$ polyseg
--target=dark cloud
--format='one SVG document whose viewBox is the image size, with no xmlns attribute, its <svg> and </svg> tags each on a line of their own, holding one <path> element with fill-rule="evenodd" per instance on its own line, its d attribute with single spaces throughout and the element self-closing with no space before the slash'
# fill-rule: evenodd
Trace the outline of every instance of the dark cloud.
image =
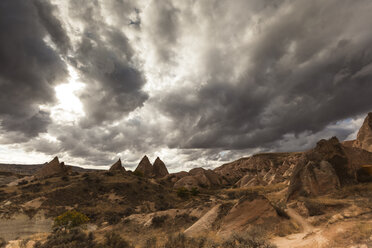
<svg viewBox="0 0 372 248">
<path fill-rule="evenodd" d="M 65 66 L 59 56 L 44 40 L 51 28 L 44 27 L 33 1 L 5 0 L 0 2 L 0 116 L 1 128 L 5 131 L 19 131 L 21 135 L 29 138 L 36 136 L 41 132 L 45 132 L 47 126 L 50 122 L 49 113 L 39 110 L 39 105 L 53 103 L 55 95 L 53 87 L 66 76 L 66 71 Z M 42 9 L 43 3 L 39 2 L 37 5 Z"/>
<path fill-rule="evenodd" d="M 63 54 L 66 54 L 71 45 L 70 40 L 65 31 L 60 20 L 55 16 L 57 11 L 55 6 L 51 4 L 46 0 L 34 0 L 34 6 L 36 7 L 40 22 L 45 28 L 48 32 L 51 37 L 52 41 L 56 44 Z"/>
<path fill-rule="evenodd" d="M 217 20 L 204 16 L 217 27 L 225 26 L 233 15 L 237 24 L 233 24 L 229 27 L 238 34 L 244 31 L 233 29 L 247 24 L 255 32 L 247 43 L 242 39 L 239 44 L 239 37 L 228 37 L 235 46 L 230 46 L 219 38 L 220 34 L 209 33 L 209 46 L 204 58 L 206 63 L 202 64 L 210 77 L 201 87 L 177 89 L 162 98 L 161 106 L 183 132 L 173 141 L 172 146 L 190 148 L 219 148 L 238 149 L 260 147 L 270 147 L 283 138 L 286 133 L 298 135 L 303 132 L 318 133 L 329 124 L 367 111 L 372 108 L 370 97 L 372 90 L 372 73 L 371 69 L 372 57 L 371 43 L 372 35 L 369 31 L 369 14 L 372 4 L 366 2 L 330 1 L 326 3 L 319 1 L 314 2 L 296 1 L 270 7 L 266 4 L 258 7 L 256 15 L 260 15 L 261 21 L 254 24 L 233 12 Z M 208 7 L 211 13 L 219 12 L 223 6 L 213 5 Z M 236 67 L 243 68 L 236 77 Z M 235 64 L 228 64 L 234 60 L 233 56 L 237 56 Z M 244 64 L 240 61 L 249 61 Z"/>
</svg>

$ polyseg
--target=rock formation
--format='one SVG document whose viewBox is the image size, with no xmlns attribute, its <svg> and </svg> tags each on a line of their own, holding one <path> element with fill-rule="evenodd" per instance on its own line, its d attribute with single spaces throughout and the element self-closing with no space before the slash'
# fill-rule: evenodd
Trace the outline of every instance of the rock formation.
<svg viewBox="0 0 372 248">
<path fill-rule="evenodd" d="M 134 172 L 138 172 L 143 174 L 143 175 L 147 177 L 151 177 L 153 173 L 153 167 L 149 160 L 147 156 L 145 155 L 141 160 L 138 165 Z"/>
<path fill-rule="evenodd" d="M 140 172 L 143 176 L 147 177 L 158 178 L 162 178 L 168 175 L 169 175 L 169 173 L 163 161 L 162 161 L 158 156 L 154 162 L 154 165 L 151 164 L 147 156 L 145 155 L 141 160 L 136 169 L 135 168 L 135 172 Z"/>
<path fill-rule="evenodd" d="M 199 188 L 208 188 L 220 186 L 223 184 L 227 184 L 227 181 L 221 178 L 221 176 L 213 171 L 214 170 L 206 170 L 203 168 L 195 168 L 191 170 L 186 174 L 184 172 L 178 179 L 174 185 L 174 188 L 178 188 L 183 187 L 190 189 L 194 187 Z"/>
<path fill-rule="evenodd" d="M 301 195 L 307 196 L 311 195 L 313 196 L 325 194 L 337 189 L 342 185 L 355 183 L 359 181 L 358 173 L 361 169 L 362 164 L 372 163 L 372 154 L 357 148 L 344 147 L 335 136 L 328 140 L 320 140 L 317 144 L 315 148 L 303 154 L 297 163 L 291 178 L 288 194 L 289 199 Z"/>
<path fill-rule="evenodd" d="M 62 162 L 63 163 L 60 163 L 58 157 L 55 157 L 53 160 L 48 163 L 45 163 L 44 165 L 35 175 L 36 178 L 45 178 L 53 176 L 63 176 L 68 174 L 69 170 L 67 166 Z"/>
<path fill-rule="evenodd" d="M 157 178 L 161 178 L 169 174 L 169 173 L 163 161 L 158 157 L 157 157 L 152 167 L 153 170 L 152 175 L 153 177 Z"/>
<path fill-rule="evenodd" d="M 176 189 L 181 188 L 185 188 L 190 190 L 191 189 L 197 187 L 195 188 L 199 188 L 199 183 L 197 179 L 195 177 L 191 176 L 187 176 L 183 177 L 176 182 L 173 187 Z"/>
<path fill-rule="evenodd" d="M 281 222 L 286 220 L 286 218 L 280 217 L 275 207 L 273 207 L 269 200 L 265 197 L 261 195 L 251 194 L 253 195 L 248 195 L 240 199 L 229 211 L 221 220 L 221 228 L 218 233 L 219 235 L 224 236 L 228 236 L 233 233 L 237 233 L 248 230 L 251 227 L 258 225 L 263 225 L 268 228 L 273 228 Z"/>
<path fill-rule="evenodd" d="M 120 157 L 117 162 L 116 162 L 110 167 L 109 171 L 112 172 L 124 172 L 126 171 L 124 167 L 122 165 Z"/>
<path fill-rule="evenodd" d="M 353 142 L 353 147 L 360 148 L 370 152 L 372 152 L 372 112 L 370 112 L 365 119 L 362 126 L 359 130 L 357 135 L 357 139 Z"/>
<path fill-rule="evenodd" d="M 260 185 L 266 185 L 280 183 L 288 183 L 289 179 L 294 167 L 302 153 L 295 152 L 293 153 L 267 153 L 257 154 L 250 157 L 240 159 L 230 163 L 225 164 L 215 169 L 214 172 L 218 174 L 230 184 L 235 184 L 239 187 L 244 187 Z"/>
</svg>

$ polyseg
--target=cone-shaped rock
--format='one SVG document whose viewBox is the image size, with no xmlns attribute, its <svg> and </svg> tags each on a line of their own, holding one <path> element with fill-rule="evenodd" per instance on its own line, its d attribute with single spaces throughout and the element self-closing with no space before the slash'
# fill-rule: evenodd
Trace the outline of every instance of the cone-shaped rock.
<svg viewBox="0 0 372 248">
<path fill-rule="evenodd" d="M 364 121 L 362 126 L 359 130 L 358 135 L 357 133 L 357 138 L 354 142 L 353 146 L 359 148 L 372 152 L 372 112 L 370 113 L 368 113 L 368 114 Z"/>
<path fill-rule="evenodd" d="M 122 166 L 121 159 L 120 159 L 110 167 L 109 171 L 112 172 L 122 172 L 126 171 L 124 167 Z"/>
<path fill-rule="evenodd" d="M 61 163 L 59 162 L 58 157 L 55 157 L 53 160 L 48 163 L 44 163 L 46 164 L 34 175 L 38 178 L 44 178 L 57 175 L 62 176 L 68 174 L 68 169 L 63 162 Z"/>
<path fill-rule="evenodd" d="M 158 157 L 157 157 L 153 165 L 153 176 L 156 178 L 161 178 L 169 174 L 169 173 L 163 161 Z"/>
<path fill-rule="evenodd" d="M 153 167 L 149 160 L 147 156 L 145 155 L 141 160 L 138 165 L 136 169 L 135 168 L 135 172 L 139 172 L 143 174 L 143 175 L 147 177 L 151 177 L 153 173 Z"/>
</svg>

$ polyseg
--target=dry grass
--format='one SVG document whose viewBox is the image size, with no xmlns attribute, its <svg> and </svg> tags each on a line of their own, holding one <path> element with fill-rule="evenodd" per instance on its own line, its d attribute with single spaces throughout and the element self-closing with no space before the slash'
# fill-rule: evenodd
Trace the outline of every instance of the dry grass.
<svg viewBox="0 0 372 248">
<path fill-rule="evenodd" d="M 344 232 L 339 234 L 334 238 L 334 242 L 333 247 L 344 247 L 348 245 L 349 244 L 367 244 L 367 248 L 372 246 L 372 239 L 371 241 L 372 233 L 372 222 L 368 221 L 362 221 L 358 223 L 357 223 L 350 228 L 349 228 Z"/>
<path fill-rule="evenodd" d="M 340 192 L 341 196 L 347 196 L 355 194 L 362 195 L 362 196 L 368 194 L 369 196 L 372 192 L 372 184 L 371 182 L 369 183 L 363 183 L 352 185 L 348 185 L 342 188 Z"/>
<path fill-rule="evenodd" d="M 308 198 L 300 197 L 299 200 L 307 202 L 310 202 L 315 204 L 319 204 L 327 206 L 333 206 L 348 205 L 351 203 L 350 200 L 344 199 L 340 199 L 332 198 L 325 196 L 319 196 L 321 197 L 312 198 Z"/>
</svg>

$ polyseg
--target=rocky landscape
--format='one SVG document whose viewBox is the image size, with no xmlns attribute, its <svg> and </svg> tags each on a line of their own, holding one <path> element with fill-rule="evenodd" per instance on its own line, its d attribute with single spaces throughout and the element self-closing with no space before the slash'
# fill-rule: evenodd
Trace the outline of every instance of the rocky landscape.
<svg viewBox="0 0 372 248">
<path fill-rule="evenodd" d="M 56 157 L 48 163 L 35 167 L 31 173 L 22 173 L 19 166 L 1 166 L 0 209 L 0 244 L 5 247 L 193 247 L 372 247 L 372 113 L 369 113 L 359 131 L 356 140 L 340 142 L 336 137 L 320 140 L 311 150 L 299 152 L 255 154 L 223 165 L 213 170 L 200 168 L 169 174 L 165 164 L 159 157 L 152 163 L 145 155 L 134 171 L 126 170 L 119 159 L 108 171 L 79 170 L 66 165 Z M 60 221 L 69 216 L 68 222 Z"/>
</svg>

